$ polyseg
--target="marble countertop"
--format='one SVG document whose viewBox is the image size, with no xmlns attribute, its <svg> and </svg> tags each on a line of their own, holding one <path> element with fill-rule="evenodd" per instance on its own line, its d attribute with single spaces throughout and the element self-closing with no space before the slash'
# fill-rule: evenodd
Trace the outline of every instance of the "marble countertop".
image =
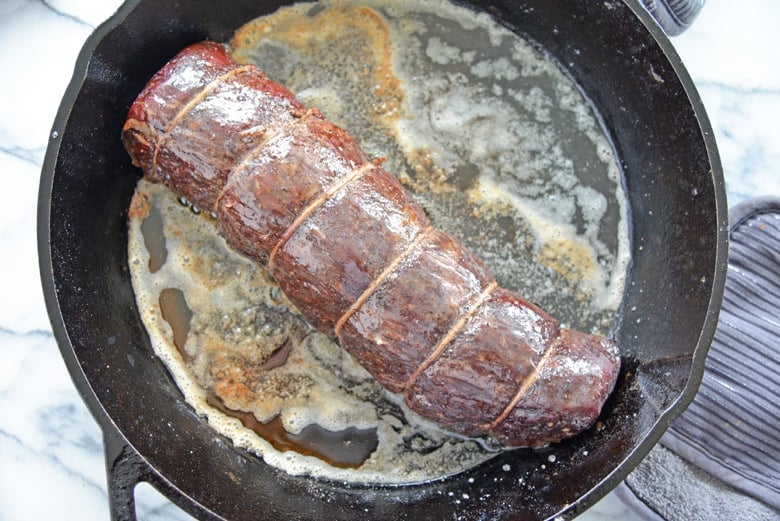
<svg viewBox="0 0 780 521">
<path fill-rule="evenodd" d="M 60 100 L 70 79 L 77 54 L 91 31 L 117 9 L 119 0 L 0 0 L 0 67 L 5 81 L 0 82 L 0 173 L 7 187 L 0 192 L 0 288 L 5 298 L 0 299 L 0 520 L 80 519 L 89 520 L 109 519 L 101 431 L 84 405 L 68 375 L 53 336 L 43 300 L 37 261 L 36 221 L 38 182 L 50 130 Z M 760 195 L 780 195 L 780 128 L 780 30 L 780 3 L 775 0 L 754 0 L 738 3 L 731 0 L 709 0 L 691 30 L 672 40 L 699 89 L 716 135 L 724 167 L 729 205 Z M 141 520 L 192 519 L 146 484 L 136 489 L 138 515 Z M 613 519 L 640 519 L 611 494 L 579 518 L 587 521 Z"/>
</svg>

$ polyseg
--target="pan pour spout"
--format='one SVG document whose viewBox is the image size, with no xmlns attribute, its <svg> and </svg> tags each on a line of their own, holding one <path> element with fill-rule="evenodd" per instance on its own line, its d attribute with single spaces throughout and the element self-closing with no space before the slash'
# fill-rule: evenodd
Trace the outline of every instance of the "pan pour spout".
<svg viewBox="0 0 780 521">
<path fill-rule="evenodd" d="M 434 228 L 423 210 L 395 178 L 367 158 L 348 133 L 326 121 L 318 110 L 307 108 L 286 89 L 268 79 L 257 67 L 235 63 L 223 45 L 204 41 L 184 49 L 150 80 L 131 107 L 123 131 L 123 142 L 132 159 L 150 181 L 160 182 L 201 209 L 215 212 L 220 233 L 234 249 L 267 266 L 285 293 L 314 327 L 338 339 L 342 347 L 390 391 L 402 394 L 410 409 L 464 436 L 492 436 L 505 446 L 539 446 L 576 435 L 593 424 L 614 387 L 620 367 L 619 349 L 611 340 L 559 327 L 558 321 L 513 292 L 499 287 L 487 267 L 456 239 Z"/>
</svg>

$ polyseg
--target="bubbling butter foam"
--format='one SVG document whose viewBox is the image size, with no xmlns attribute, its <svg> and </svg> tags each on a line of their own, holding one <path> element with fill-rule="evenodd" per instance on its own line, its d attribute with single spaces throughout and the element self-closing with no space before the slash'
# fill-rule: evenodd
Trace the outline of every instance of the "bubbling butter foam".
<svg viewBox="0 0 780 521">
<path fill-rule="evenodd" d="M 386 159 L 385 167 L 412 191 L 436 226 L 456 236 L 486 262 L 502 286 L 519 292 L 571 327 L 606 334 L 620 302 L 629 258 L 625 196 L 615 156 L 588 102 L 552 60 L 487 16 L 444 2 L 395 1 L 297 3 L 240 27 L 231 42 L 233 56 L 242 63 L 253 63 L 352 134 L 368 154 Z M 283 295 L 266 270 L 235 253 L 217 234 L 212 217 L 195 214 L 164 188 L 142 181 L 138 186 L 130 213 L 129 262 L 138 306 L 156 352 L 170 370 L 188 402 L 217 431 L 284 471 L 343 481 L 386 483 L 420 482 L 456 473 L 489 459 L 494 454 L 479 443 L 446 432 L 406 408 L 401 397 L 388 392 L 336 344 L 310 327 Z M 285 432 L 298 436 L 313 424 L 337 433 L 357 428 L 377 446 L 356 468 L 341 468 L 303 450 L 285 450 L 259 436 L 231 411 L 251 414 L 258 422 L 280 422 Z M 161 295 L 178 294 L 180 317 L 161 307 Z M 162 238 L 163 253 L 150 251 L 155 232 Z"/>
<path fill-rule="evenodd" d="M 554 61 L 484 13 L 476 13 L 443 0 L 430 2 L 365 0 L 360 2 L 344 1 L 296 4 L 240 27 L 231 43 L 237 61 L 256 64 L 273 79 L 287 86 L 308 104 L 318 106 L 331 121 L 349 130 L 369 155 L 386 158 L 385 168 L 412 190 L 437 227 L 457 236 L 489 265 L 501 286 L 516 290 L 560 319 L 566 325 L 595 333 L 608 331 L 621 299 L 630 255 L 626 199 L 613 150 L 589 103 Z"/>
</svg>

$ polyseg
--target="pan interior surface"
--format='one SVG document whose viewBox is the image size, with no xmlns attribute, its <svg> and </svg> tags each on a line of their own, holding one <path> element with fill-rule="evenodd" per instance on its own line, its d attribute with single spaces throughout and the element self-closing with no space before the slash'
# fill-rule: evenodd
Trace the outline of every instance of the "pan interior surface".
<svg viewBox="0 0 780 521">
<path fill-rule="evenodd" d="M 554 62 L 493 19 L 447 3 L 341 1 L 336 4 L 299 3 L 243 25 L 231 40 L 231 53 L 242 63 L 253 63 L 349 133 L 371 157 L 384 157 L 383 169 L 394 173 L 422 206 L 435 227 L 461 239 L 488 266 L 503 288 L 511 288 L 571 328 L 608 335 L 622 296 L 628 259 L 628 238 L 625 196 L 615 156 L 586 99 Z M 263 266 L 248 262 L 217 237 L 215 219 L 204 209 L 180 204 L 166 187 L 139 183 L 130 211 L 129 266 L 139 309 L 156 354 L 164 361 L 189 404 L 219 433 L 285 471 L 356 483 L 415 483 L 452 475 L 496 455 L 487 449 L 492 439 L 464 439 L 435 427 L 406 406 L 403 395 L 387 392 L 333 341 L 304 323 Z M 331 236 L 348 242 L 329 226 Z"/>
<path fill-rule="evenodd" d="M 608 2 L 553 5 L 549 2 L 493 2 L 480 8 L 540 46 L 561 64 L 596 107 L 621 163 L 630 210 L 633 261 L 615 334 L 624 354 L 624 368 L 615 393 L 605 407 L 599 428 L 556 446 L 554 462 L 546 450 L 509 452 L 449 479 L 408 487 L 352 486 L 287 475 L 240 451 L 214 432 L 183 402 L 180 392 L 153 352 L 137 311 L 127 266 L 127 210 L 138 177 L 121 146 L 119 135 L 128 106 L 150 76 L 183 46 L 206 37 L 225 41 L 242 22 L 278 9 L 279 2 L 233 1 L 216 5 L 202 0 L 177 5 L 141 0 L 126 4 L 114 18 L 100 28 L 84 50 L 54 127 L 58 137 L 47 153 L 41 185 L 40 216 L 41 269 L 54 331 L 76 384 L 105 429 L 117 429 L 157 475 L 177 491 L 172 499 L 196 515 L 243 519 L 264 511 L 269 519 L 426 518 L 503 519 L 576 515 L 597 500 L 625 476 L 660 436 L 672 414 L 692 397 L 701 375 L 700 367 L 715 325 L 725 270 L 725 198 L 717 155 L 701 105 L 669 45 L 650 24 L 636 3 Z"/>
</svg>

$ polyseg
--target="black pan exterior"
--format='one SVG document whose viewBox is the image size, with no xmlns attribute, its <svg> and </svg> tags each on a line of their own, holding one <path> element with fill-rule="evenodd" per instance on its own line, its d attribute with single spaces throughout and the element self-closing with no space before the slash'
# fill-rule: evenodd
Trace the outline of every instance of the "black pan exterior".
<svg viewBox="0 0 780 521">
<path fill-rule="evenodd" d="M 129 105 L 151 75 L 184 46 L 206 37 L 225 41 L 234 29 L 251 18 L 274 11 L 281 2 L 253 0 L 168 2 L 132 0 L 95 32 L 84 48 L 55 122 L 41 177 L 39 204 L 39 252 L 45 296 L 56 338 L 77 387 L 105 431 L 112 495 L 127 499 L 137 478 L 151 482 L 188 512 L 205 519 L 512 519 L 574 517 L 607 493 L 641 460 L 675 417 L 690 402 L 700 382 L 705 354 L 714 332 L 725 278 L 727 215 L 721 168 L 709 124 L 694 88 L 668 41 L 636 2 L 496 1 L 477 5 L 539 45 L 562 63 L 600 113 L 621 163 L 630 202 L 633 263 L 615 336 L 624 353 L 624 366 L 616 391 L 604 408 L 600 431 L 593 429 L 554 448 L 556 463 L 548 462 L 549 450 L 508 452 L 462 475 L 422 485 L 391 487 L 359 487 L 290 476 L 237 449 L 207 426 L 187 405 L 163 365 L 155 357 L 136 308 L 127 267 L 127 208 L 139 175 L 120 144 L 120 132 Z M 123 507 L 114 507 L 117 519 L 129 515 Z"/>
</svg>

